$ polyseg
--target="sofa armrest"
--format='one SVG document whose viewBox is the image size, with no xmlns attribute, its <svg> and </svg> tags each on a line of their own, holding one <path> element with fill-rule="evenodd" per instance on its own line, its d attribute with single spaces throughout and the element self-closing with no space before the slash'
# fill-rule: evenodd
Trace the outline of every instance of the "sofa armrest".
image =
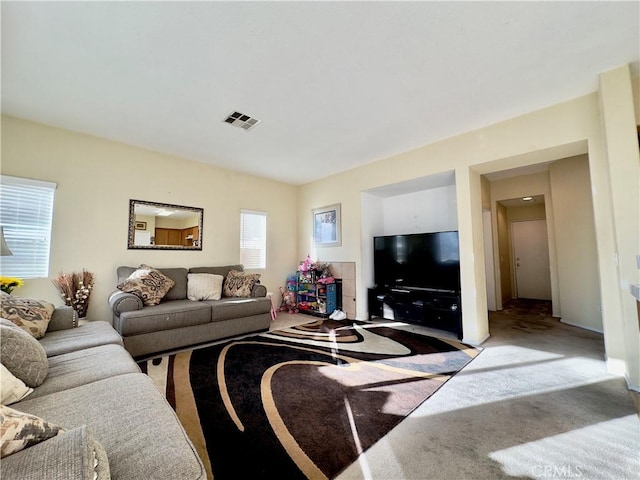
<svg viewBox="0 0 640 480">
<path fill-rule="evenodd" d="M 86 426 L 81 426 L 8 456 L 2 459 L 2 478 L 8 480 L 35 480 L 45 477 L 49 480 L 92 480 L 96 472 L 98 480 L 110 480 L 110 473 L 107 456 L 103 448 L 94 438 Z"/>
<path fill-rule="evenodd" d="M 124 292 L 118 290 L 112 293 L 109 297 L 108 303 L 114 315 L 119 317 L 121 313 L 128 311 L 143 310 L 144 305 L 141 299 L 137 296 L 133 294 Z"/>
<path fill-rule="evenodd" d="M 251 296 L 252 298 L 256 298 L 265 297 L 267 293 L 267 290 L 265 286 L 261 284 L 255 284 L 252 289 Z"/>
<path fill-rule="evenodd" d="M 50 321 L 47 327 L 47 332 L 76 328 L 78 325 L 78 318 L 74 309 L 70 306 L 56 307 L 53 313 Z"/>
</svg>

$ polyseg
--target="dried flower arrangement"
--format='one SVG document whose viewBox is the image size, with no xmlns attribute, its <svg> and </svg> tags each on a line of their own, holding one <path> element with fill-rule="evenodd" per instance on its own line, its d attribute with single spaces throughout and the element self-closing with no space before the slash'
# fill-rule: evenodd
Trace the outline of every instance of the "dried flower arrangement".
<svg viewBox="0 0 640 480">
<path fill-rule="evenodd" d="M 63 273 L 61 272 L 58 276 L 52 279 L 66 305 L 71 306 L 77 313 L 80 318 L 86 317 L 91 291 L 94 285 L 94 274 L 83 269 L 83 272 Z"/>
<path fill-rule="evenodd" d="M 12 277 L 0 277 L 0 290 L 9 294 L 13 291 L 13 289 L 24 285 L 24 281 L 18 278 Z"/>
</svg>

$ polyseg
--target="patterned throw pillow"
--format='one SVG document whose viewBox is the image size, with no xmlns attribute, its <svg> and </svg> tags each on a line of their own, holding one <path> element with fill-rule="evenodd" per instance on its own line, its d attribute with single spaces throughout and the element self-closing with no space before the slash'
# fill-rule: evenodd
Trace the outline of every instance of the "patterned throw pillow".
<svg viewBox="0 0 640 480">
<path fill-rule="evenodd" d="M 121 291 L 134 294 L 141 298 L 144 304 L 148 306 L 158 305 L 167 293 L 175 284 L 173 280 L 154 268 L 143 264 L 126 279 L 116 287 Z"/>
<path fill-rule="evenodd" d="M 44 301 L 12 296 L 4 292 L 0 292 L 1 314 L 2 318 L 8 319 L 13 323 L 26 331 L 38 340 L 45 335 L 50 320 L 55 308 L 53 304 Z"/>
<path fill-rule="evenodd" d="M 45 350 L 41 344 L 27 332 L 6 319 L 0 317 L 0 362 L 15 376 L 21 380 L 29 387 L 36 387 L 42 384 L 46 378 L 48 373 L 48 361 Z"/>
<path fill-rule="evenodd" d="M 20 412 L 4 405 L 0 405 L 0 459 L 22 450 L 64 432 L 63 429 L 36 416 Z"/>
<path fill-rule="evenodd" d="M 250 297 L 254 286 L 260 279 L 261 274 L 248 274 L 235 270 L 231 270 L 224 281 L 223 296 L 228 297 Z"/>
</svg>

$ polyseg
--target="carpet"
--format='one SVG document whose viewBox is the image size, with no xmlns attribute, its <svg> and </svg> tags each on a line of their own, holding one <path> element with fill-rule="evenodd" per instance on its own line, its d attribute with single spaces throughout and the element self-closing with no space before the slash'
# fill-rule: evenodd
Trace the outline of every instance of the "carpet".
<svg viewBox="0 0 640 480">
<path fill-rule="evenodd" d="M 213 478 L 217 480 L 244 478 L 332 479 L 396 425 L 474 358 L 481 350 L 452 340 L 440 339 L 394 328 L 392 323 L 341 322 L 326 319 L 299 326 L 244 338 L 164 357 L 159 365 L 142 366 L 166 394 Z"/>
</svg>

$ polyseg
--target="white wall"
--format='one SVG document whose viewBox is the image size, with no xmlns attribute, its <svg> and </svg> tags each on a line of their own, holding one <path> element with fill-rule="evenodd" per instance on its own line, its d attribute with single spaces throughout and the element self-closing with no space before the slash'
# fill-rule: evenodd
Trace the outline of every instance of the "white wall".
<svg viewBox="0 0 640 480">
<path fill-rule="evenodd" d="M 414 192 L 386 197 L 379 197 L 369 193 L 362 193 L 361 202 L 362 225 L 361 229 L 362 241 L 361 251 L 362 257 L 360 267 L 366 288 L 371 288 L 374 284 L 373 236 L 405 234 L 457 230 L 456 187 L 452 185 Z M 365 301 L 364 307 L 358 309 L 358 318 L 368 318 L 368 306 Z"/>
<path fill-rule="evenodd" d="M 383 199 L 383 211 L 384 235 L 406 234 L 443 231 L 457 230 L 457 203 L 455 186 L 447 186 L 428 190 L 389 197 Z"/>
<path fill-rule="evenodd" d="M 115 289 L 117 266 L 146 263 L 156 267 L 207 266 L 239 263 L 240 210 L 244 208 L 268 212 L 267 270 L 256 270 L 269 291 L 278 292 L 277 288 L 285 283 L 287 274 L 296 270 L 298 255 L 292 243 L 297 231 L 297 191 L 296 187 L 126 145 L 43 125 L 2 116 L 2 174 L 52 181 L 58 184 L 55 195 L 50 269 L 48 275 L 85 269 L 95 273 L 96 283 L 89 306 L 89 319 L 112 320 L 107 305 L 108 294 Z M 203 207 L 203 251 L 127 250 L 128 211 L 130 198 L 164 203 Z M 61 304 L 56 290 L 49 279 L 26 280 L 25 286 L 15 290 L 14 295 L 34 297 Z"/>
</svg>

